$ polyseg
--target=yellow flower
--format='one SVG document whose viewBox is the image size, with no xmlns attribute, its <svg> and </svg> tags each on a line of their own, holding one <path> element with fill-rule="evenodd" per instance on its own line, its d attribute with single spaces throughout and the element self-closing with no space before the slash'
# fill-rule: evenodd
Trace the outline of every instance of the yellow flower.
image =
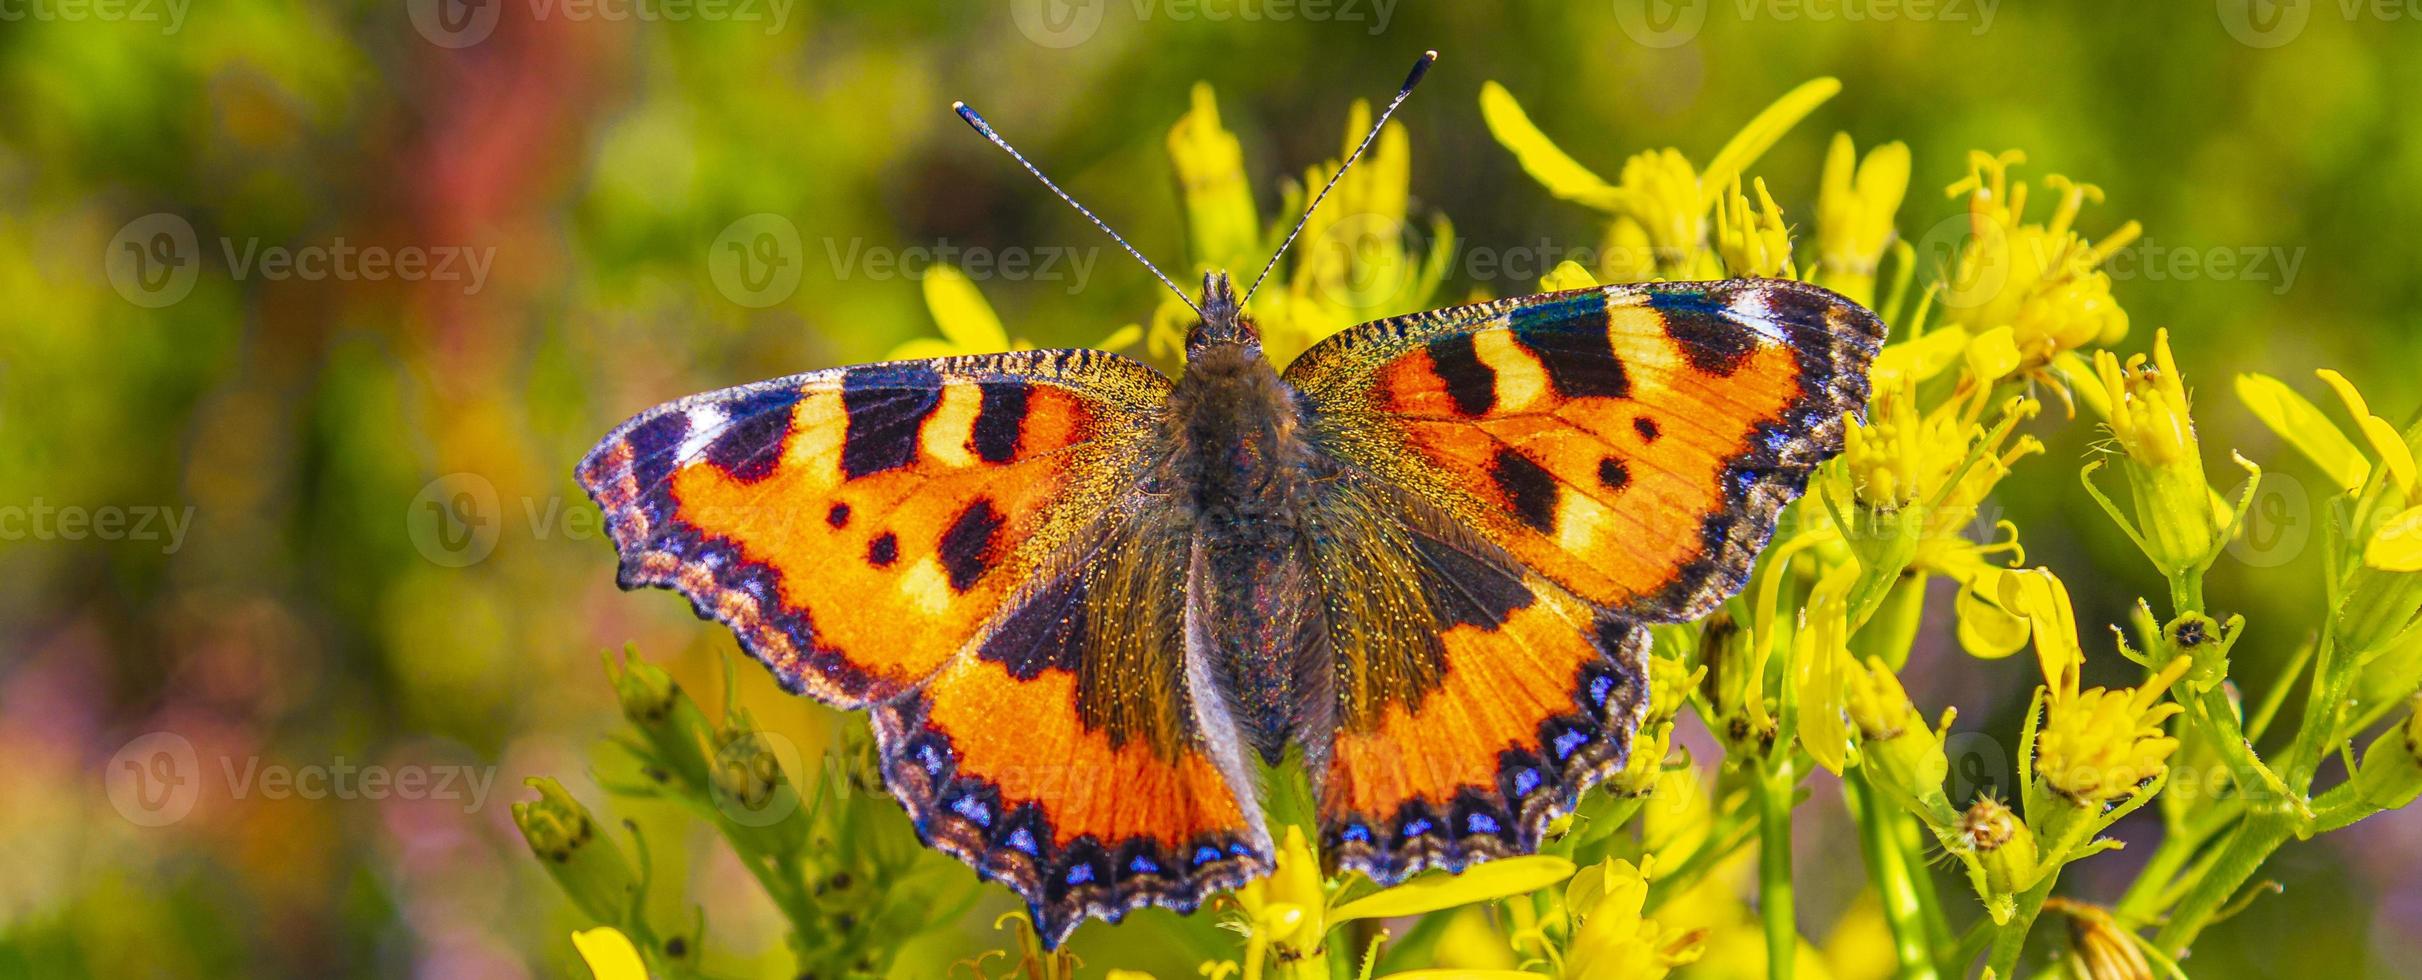
<svg viewBox="0 0 2422 980">
<path fill-rule="evenodd" d="M 2178 704 L 2161 700 L 2168 689 L 2190 667 L 2190 658 L 2181 655 L 2141 686 L 2113 691 L 2098 687 L 2070 697 L 2053 696 L 2036 743 L 2036 772 L 2052 789 L 2081 806 L 2097 807 L 2130 796 L 2140 784 L 2161 774 L 2179 742 L 2163 733 L 2162 724 L 2184 710 Z"/>
<path fill-rule="evenodd" d="M 943 337 L 939 338 L 914 338 L 899 344 L 886 357 L 890 360 L 900 360 L 997 353 L 1006 351 L 1032 349 L 1034 345 L 1023 339 L 1012 340 L 992 307 L 968 277 L 952 266 L 936 264 L 927 269 L 921 283 L 922 295 Z M 1143 338 L 1142 328 L 1130 325 L 1119 329 L 1091 346 L 1104 350 L 1121 350 Z"/>
<path fill-rule="evenodd" d="M 2106 351 L 2095 351 L 2095 364 L 2105 395 L 2110 431 L 2122 453 L 2121 466 L 2132 489 L 2134 520 L 2126 519 L 2096 491 L 2095 496 L 2164 573 L 2173 577 L 2203 571 L 2218 554 L 2228 515 L 2207 484 L 2183 380 L 2172 355 L 2166 330 L 2157 331 L 2152 364 L 2141 353 L 2130 358 L 2123 369 L 2116 355 Z M 2087 469 L 2089 479 L 2099 462 Z"/>
<path fill-rule="evenodd" d="M 1950 194 L 1969 196 L 1969 232 L 1940 299 L 1946 320 L 1976 334 L 2007 325 L 2027 368 L 2040 368 L 2060 353 L 2093 343 L 2113 343 L 2127 332 L 2127 316 L 2111 296 L 2109 276 L 2099 268 L 2110 255 L 2135 240 L 2141 229 L 2131 220 L 2099 242 L 2090 242 L 2071 228 L 2085 201 L 2101 201 L 2100 189 L 2055 175 L 2045 181 L 2060 197 L 2048 224 L 2024 224 L 2029 185 L 2008 181 L 2008 167 L 2025 159 L 2015 151 L 1998 156 L 1972 152 L 1970 176 L 1950 186 Z"/>
<path fill-rule="evenodd" d="M 2165 329 L 2157 331 L 2153 364 L 2147 367 L 2145 354 L 2131 356 L 2123 371 L 2117 356 L 2107 351 L 2095 351 L 2095 363 L 2110 400 L 2110 429 L 2123 452 L 2149 466 L 2169 465 L 2196 458 L 2197 444 L 2181 373 L 2177 369 Z"/>
<path fill-rule="evenodd" d="M 2144 941 L 2122 925 L 2108 912 L 2098 906 L 2056 898 L 2046 901 L 2045 910 L 2060 912 L 2068 918 L 2071 947 L 2065 964 L 2069 969 L 2068 975 L 2090 980 L 2151 980 L 2155 974 L 2141 947 Z"/>
<path fill-rule="evenodd" d="M 1241 273 L 1267 258 L 1266 250 L 1274 244 L 1263 237 L 1238 138 L 1222 127 L 1212 86 L 1198 82 L 1191 91 L 1191 109 L 1167 133 L 1167 150 L 1177 174 L 1187 217 L 1191 257 L 1199 264 Z"/>
<path fill-rule="evenodd" d="M 1978 434 L 1977 427 L 1951 413 L 1937 413 L 1930 417 L 1921 415 L 1916 379 L 1905 378 L 1896 387 L 1878 387 L 1864 421 L 1852 415 L 1847 421 L 1843 456 L 1851 476 L 1854 496 L 1861 504 L 1893 512 L 1932 496 L 1959 466 Z"/>
<path fill-rule="evenodd" d="M 1690 690 L 1694 689 L 1705 672 L 1704 666 L 1693 670 L 1677 660 L 1653 656 L 1650 660 L 1650 704 L 1634 737 L 1625 768 L 1607 780 L 1607 791 L 1623 795 L 1645 795 L 1655 788 L 1671 745 L 1674 722 Z"/>
<path fill-rule="evenodd" d="M 1554 195 L 1610 214 L 1609 248 L 1599 270 L 1601 278 L 1614 282 L 1643 281 L 1643 270 L 1668 279 L 1713 278 L 1721 273 L 1709 248 L 1707 220 L 1711 208 L 1752 163 L 1804 117 L 1840 90 L 1838 80 L 1822 77 L 1801 85 L 1766 108 L 1719 150 L 1702 172 L 1676 148 L 1645 151 L 1626 160 L 1617 182 L 1611 185 L 1563 152 L 1536 127 L 1509 92 L 1496 82 L 1484 83 L 1480 99 L 1484 119 L 1494 137 L 1514 155 L 1527 172 Z M 1644 246 L 1654 260 L 1642 263 L 1640 253 L 1626 251 L 1633 245 Z"/>
<path fill-rule="evenodd" d="M 1563 975 L 1576 978 L 1617 977 L 1654 979 L 1666 976 L 1672 968 L 1698 960 L 1704 948 L 1704 931 L 1671 929 L 1644 915 L 1651 861 L 1644 859 L 1644 867 L 1621 860 L 1610 860 L 1575 875 L 1566 892 L 1566 907 L 1577 919 L 1565 954 Z"/>
<path fill-rule="evenodd" d="M 1818 271 L 1814 280 L 1861 304 L 1873 306 L 1876 271 L 1882 255 L 1895 234 L 1894 219 L 1905 196 L 1910 173 L 1910 154 L 1905 144 L 1893 141 L 1871 149 L 1863 160 L 1859 159 L 1849 133 L 1837 133 L 1830 145 L 1822 173 L 1817 208 Z"/>
<path fill-rule="evenodd" d="M 644 962 L 632 941 L 615 927 L 602 926 L 596 928 L 574 932 L 571 937 L 575 947 L 596 980 L 648 980 Z"/>
<path fill-rule="evenodd" d="M 1428 307 L 1452 257 L 1453 228 L 1442 215 L 1430 220 L 1428 253 L 1418 256 L 1407 246 L 1417 230 L 1409 223 L 1410 141 L 1402 123 L 1390 122 L 1358 164 L 1339 181 L 1291 247 L 1286 268 L 1275 270 L 1250 307 L 1271 360 L 1282 365 L 1309 346 L 1348 326 Z M 1198 271 L 1225 270 L 1238 277 L 1243 290 L 1296 219 L 1309 192 L 1323 185 L 1371 127 L 1372 113 L 1366 101 L 1352 106 L 1340 157 L 1306 170 L 1302 188 L 1292 188 L 1280 219 L 1260 232 L 1236 136 L 1223 128 L 1211 88 L 1197 85 L 1191 110 L 1171 129 L 1167 145 L 1184 195 L 1192 263 Z M 1145 335 L 1155 356 L 1177 357 L 1193 311 L 1173 296 L 1162 303 Z"/>
<path fill-rule="evenodd" d="M 1792 258 L 1790 237 L 1779 209 L 1761 178 L 1753 181 L 1759 204 L 1754 209 L 1743 195 L 1737 179 L 1726 194 L 1719 196 L 1716 207 L 1716 233 L 1718 249 L 1728 275 L 1795 278 L 1797 274 Z"/>
</svg>

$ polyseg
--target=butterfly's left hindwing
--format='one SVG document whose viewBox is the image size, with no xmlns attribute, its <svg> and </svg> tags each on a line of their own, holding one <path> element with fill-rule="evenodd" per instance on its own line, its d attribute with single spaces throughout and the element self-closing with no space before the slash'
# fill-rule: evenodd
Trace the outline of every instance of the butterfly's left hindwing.
<svg viewBox="0 0 2422 980">
<path fill-rule="evenodd" d="M 1115 918 L 1146 903 L 1193 909 L 1207 893 L 1267 871 L 1270 851 L 1257 808 L 1214 757 L 1229 740 L 1182 673 L 1184 535 L 1161 501 L 1138 492 L 1138 475 L 1168 452 L 1161 420 L 1169 382 L 1138 362 L 1096 351 L 1039 351 L 865 366 L 819 372 L 687 398 L 643 413 L 616 430 L 581 465 L 576 475 L 601 507 L 622 560 L 622 585 L 667 587 L 685 594 L 701 616 L 721 621 L 788 687 L 840 707 L 873 709 L 885 780 L 926 841 L 1015 888 L 1029 903 L 1045 943 L 1057 944 L 1088 915 Z"/>
</svg>

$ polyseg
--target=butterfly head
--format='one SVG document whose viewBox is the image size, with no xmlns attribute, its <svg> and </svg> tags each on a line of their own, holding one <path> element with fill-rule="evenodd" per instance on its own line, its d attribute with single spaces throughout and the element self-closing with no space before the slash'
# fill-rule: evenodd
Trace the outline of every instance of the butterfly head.
<svg viewBox="0 0 2422 980">
<path fill-rule="evenodd" d="M 1186 347 L 1189 360 L 1205 348 L 1217 345 L 1245 345 L 1258 348 L 1260 343 L 1258 331 L 1250 318 L 1244 314 L 1229 276 L 1224 271 L 1213 271 L 1205 274 L 1201 301 L 1197 304 L 1201 317 L 1187 335 Z"/>
</svg>

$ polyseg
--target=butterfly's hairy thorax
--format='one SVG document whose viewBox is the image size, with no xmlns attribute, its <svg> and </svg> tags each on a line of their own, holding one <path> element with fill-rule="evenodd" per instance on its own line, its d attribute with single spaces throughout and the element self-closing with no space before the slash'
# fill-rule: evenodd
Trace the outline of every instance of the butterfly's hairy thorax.
<svg viewBox="0 0 2422 980">
<path fill-rule="evenodd" d="M 1310 610 L 1302 560 L 1304 509 L 1312 503 L 1313 477 L 1321 458 L 1307 440 L 1298 395 L 1279 376 L 1250 335 L 1248 322 L 1245 336 L 1197 344 L 1171 396 L 1169 417 L 1176 452 L 1177 491 L 1186 494 L 1195 529 L 1192 578 L 1198 633 L 1247 740 L 1268 758 L 1277 759 L 1293 730 L 1292 717 L 1309 692 L 1290 656 Z"/>
</svg>

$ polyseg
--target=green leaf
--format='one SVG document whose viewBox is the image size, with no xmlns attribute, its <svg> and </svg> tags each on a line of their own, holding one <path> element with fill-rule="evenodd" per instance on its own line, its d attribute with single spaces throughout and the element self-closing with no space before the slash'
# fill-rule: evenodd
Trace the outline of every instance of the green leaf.
<svg viewBox="0 0 2422 980">
<path fill-rule="evenodd" d="M 1575 873 L 1575 866 L 1568 860 L 1552 856 L 1534 855 L 1492 861 L 1469 868 L 1460 874 L 1433 873 L 1343 904 L 1332 910 L 1327 918 L 1330 926 L 1360 918 L 1389 918 L 1415 915 L 1521 895 L 1565 881 Z"/>
</svg>

